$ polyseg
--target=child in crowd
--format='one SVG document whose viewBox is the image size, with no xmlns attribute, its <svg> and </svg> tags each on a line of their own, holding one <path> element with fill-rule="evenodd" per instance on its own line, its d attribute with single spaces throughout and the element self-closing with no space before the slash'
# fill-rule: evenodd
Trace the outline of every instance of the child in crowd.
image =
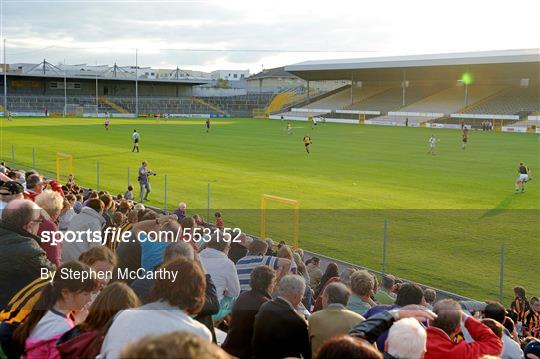
<svg viewBox="0 0 540 359">
<path fill-rule="evenodd" d="M 221 230 L 225 229 L 224 228 L 224 223 L 220 212 L 216 212 L 215 215 L 216 223 L 215 221 L 215 226 Z"/>
<path fill-rule="evenodd" d="M 22 325 L 15 330 L 13 339 L 23 351 L 27 359 L 40 358 L 61 358 L 56 348 L 56 341 L 66 332 L 74 327 L 74 314 L 82 309 L 90 301 L 91 293 L 96 289 L 96 282 L 91 279 L 84 280 L 76 276 L 66 276 L 56 275 L 53 281 L 47 284 L 43 289 L 40 297 L 34 306 L 32 311 Z M 78 261 L 64 263 L 57 273 L 62 273 L 62 269 L 71 273 L 79 273 L 83 275 L 85 271 L 89 271 L 89 267 Z"/>
<path fill-rule="evenodd" d="M 124 194 L 124 199 L 133 201 L 133 186 L 129 185 L 126 192 Z"/>
</svg>

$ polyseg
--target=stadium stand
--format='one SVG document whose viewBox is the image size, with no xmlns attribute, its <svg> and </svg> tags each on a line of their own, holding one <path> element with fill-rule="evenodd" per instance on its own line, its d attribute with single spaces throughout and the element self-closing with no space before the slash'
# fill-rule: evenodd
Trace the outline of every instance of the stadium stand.
<svg viewBox="0 0 540 359">
<path fill-rule="evenodd" d="M 527 115 L 540 109 L 540 90 L 537 86 L 536 88 L 510 88 L 490 97 L 484 101 L 474 104 L 459 112 L 459 113 L 472 114 L 489 114 L 512 115 Z"/>
</svg>

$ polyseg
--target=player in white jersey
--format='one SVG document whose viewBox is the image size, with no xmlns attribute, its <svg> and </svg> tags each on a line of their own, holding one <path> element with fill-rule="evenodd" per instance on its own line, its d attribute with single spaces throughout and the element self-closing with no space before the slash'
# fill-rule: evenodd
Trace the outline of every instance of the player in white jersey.
<svg viewBox="0 0 540 359">
<path fill-rule="evenodd" d="M 139 151 L 139 144 L 140 136 L 136 129 L 134 129 L 134 131 L 132 135 L 133 143 L 133 147 L 132 152 L 135 152 L 135 149 L 138 153 Z"/>
<path fill-rule="evenodd" d="M 429 149 L 428 154 L 435 155 L 435 152 L 437 140 L 435 136 L 432 134 L 428 141 L 429 145 Z"/>
</svg>

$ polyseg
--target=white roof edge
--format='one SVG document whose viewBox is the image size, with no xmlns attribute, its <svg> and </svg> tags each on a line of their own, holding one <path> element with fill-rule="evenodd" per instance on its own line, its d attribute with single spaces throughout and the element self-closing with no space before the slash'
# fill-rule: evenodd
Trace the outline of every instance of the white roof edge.
<svg viewBox="0 0 540 359">
<path fill-rule="evenodd" d="M 486 64 L 509 63 L 534 62 L 540 62 L 540 48 L 534 49 L 501 50 L 491 51 L 469 52 L 434 54 L 379 57 L 370 57 L 350 59 L 320 60 L 307 61 L 291 65 L 285 66 L 285 71 L 291 72 L 298 71 L 321 70 L 373 69 L 376 68 L 438 66 L 457 65 Z"/>
</svg>

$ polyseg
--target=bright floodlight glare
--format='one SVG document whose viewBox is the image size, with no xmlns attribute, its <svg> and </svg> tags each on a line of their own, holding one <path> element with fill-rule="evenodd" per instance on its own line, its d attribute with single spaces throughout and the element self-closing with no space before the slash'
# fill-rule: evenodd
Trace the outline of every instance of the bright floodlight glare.
<svg viewBox="0 0 540 359">
<path fill-rule="evenodd" d="M 469 85 L 472 83 L 473 79 L 471 74 L 469 73 L 464 73 L 462 76 L 461 80 L 464 84 Z"/>
</svg>

